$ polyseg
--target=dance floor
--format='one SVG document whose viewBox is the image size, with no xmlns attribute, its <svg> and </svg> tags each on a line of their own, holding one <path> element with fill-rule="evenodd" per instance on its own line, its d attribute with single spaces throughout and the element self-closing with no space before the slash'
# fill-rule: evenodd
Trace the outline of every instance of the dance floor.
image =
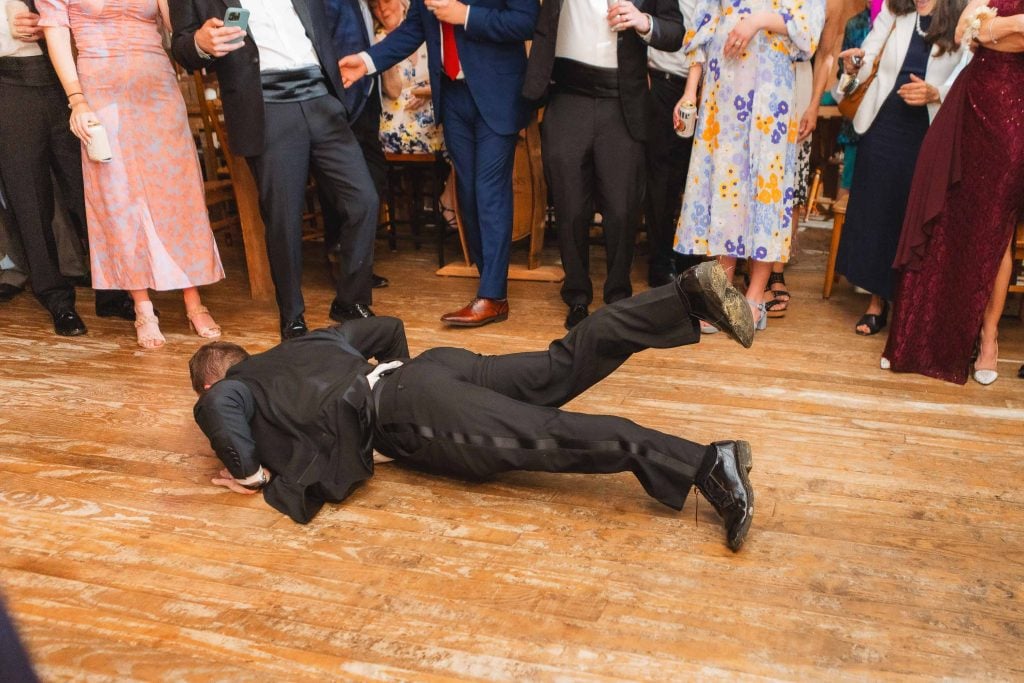
<svg viewBox="0 0 1024 683">
<path fill-rule="evenodd" d="M 26 294 L 0 307 L 0 588 L 40 675 L 46 681 L 606 680 L 769 679 L 833 680 L 891 678 L 1024 679 L 1024 381 L 1015 378 L 1024 356 L 1024 325 L 1016 316 L 1003 319 L 998 382 L 957 386 L 877 369 L 884 336 L 858 337 L 851 331 L 866 301 L 842 281 L 829 302 L 820 298 L 824 257 L 807 251 L 786 276 L 795 297 L 786 318 L 773 320 L 748 351 L 719 334 L 687 348 L 644 352 L 568 407 L 574 410 L 618 415 L 698 441 L 743 437 L 753 444 L 757 512 L 746 545 L 738 555 L 728 551 L 712 508 L 694 494 L 679 514 L 650 500 L 630 474 L 595 476 L 515 473 L 484 484 L 439 478 L 387 463 L 344 504 L 327 506 L 309 526 L 294 525 L 255 496 L 240 496 L 209 485 L 219 465 L 193 420 L 186 361 L 201 342 L 189 334 L 180 297 L 161 293 L 156 299 L 168 345 L 156 352 L 138 349 L 130 323 L 93 316 L 91 292 L 78 290 L 88 337 L 54 337 L 46 313 Z M 430 249 L 389 252 L 380 242 L 377 270 L 393 283 L 375 294 L 375 311 L 404 318 L 414 353 L 436 345 L 459 345 L 484 353 L 539 349 L 561 333 L 565 311 L 555 284 L 513 282 L 509 321 L 475 330 L 445 330 L 437 317 L 472 297 L 475 281 L 434 277 Z M 249 302 L 237 242 L 224 250 L 229 279 L 208 289 L 205 300 L 232 340 L 259 351 L 276 343 L 276 310 Z M 314 245 L 307 255 L 307 318 L 312 326 L 325 325 L 331 292 Z"/>
</svg>

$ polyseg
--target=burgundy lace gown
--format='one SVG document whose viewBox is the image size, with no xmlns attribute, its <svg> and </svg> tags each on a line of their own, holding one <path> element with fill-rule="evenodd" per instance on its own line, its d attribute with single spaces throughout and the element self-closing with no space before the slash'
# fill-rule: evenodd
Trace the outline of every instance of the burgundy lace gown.
<svg viewBox="0 0 1024 683">
<path fill-rule="evenodd" d="M 947 96 L 925 138 L 918 160 L 894 268 L 898 271 L 893 322 L 884 355 L 896 372 L 913 372 L 961 384 L 966 383 L 972 354 L 1000 263 L 1012 237 L 1015 225 L 1024 210 L 1024 53 L 1002 53 L 979 47 Z M 1024 13 L 1024 0 L 991 0 L 1001 17 Z"/>
</svg>

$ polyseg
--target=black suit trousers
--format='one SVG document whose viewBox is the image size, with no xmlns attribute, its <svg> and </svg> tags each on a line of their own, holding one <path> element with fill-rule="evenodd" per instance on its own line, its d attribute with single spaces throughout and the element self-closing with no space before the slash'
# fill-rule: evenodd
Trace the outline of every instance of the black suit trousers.
<svg viewBox="0 0 1024 683">
<path fill-rule="evenodd" d="M 351 129 L 361 150 L 379 198 L 383 194 L 386 182 L 387 170 L 387 161 L 379 138 L 381 110 L 380 96 L 375 85 L 365 105 L 357 118 L 351 122 Z M 322 187 L 318 189 L 323 214 L 325 247 L 329 250 L 338 244 L 341 232 L 341 227 L 345 222 L 345 216 L 338 213 L 334 202 L 330 201 Z"/>
<path fill-rule="evenodd" d="M 650 87 L 653 105 L 649 111 L 648 139 L 646 143 L 646 227 L 650 252 L 649 259 L 649 273 L 653 275 L 675 274 L 679 255 L 673 250 L 674 237 L 693 146 L 693 138 L 681 138 L 676 135 L 673 125 L 673 111 L 685 88 L 685 80 L 669 80 L 657 72 L 652 72 Z"/>
<path fill-rule="evenodd" d="M 0 173 L 13 220 L 10 227 L 22 244 L 27 267 L 35 296 L 52 312 L 75 304 L 74 287 L 61 275 L 53 225 L 55 208 L 53 178 L 57 179 L 70 211 L 84 224 L 83 184 L 81 172 L 80 142 L 70 131 L 67 105 L 59 86 L 39 86 L 17 85 L 6 81 L 0 85 Z"/>
<path fill-rule="evenodd" d="M 542 352 L 486 356 L 455 348 L 433 348 L 409 362 L 378 384 L 378 427 L 374 445 L 386 455 L 443 473 L 479 478 L 513 470 L 589 473 L 633 472 L 652 498 L 680 510 L 697 473 L 714 452 L 712 448 L 649 429 L 619 417 L 563 412 L 559 407 L 609 375 L 634 353 L 647 348 L 670 348 L 698 342 L 700 333 L 672 284 L 602 308 Z"/>
<path fill-rule="evenodd" d="M 619 98 L 598 98 L 556 91 L 545 112 L 542 130 L 542 152 L 546 178 L 552 191 L 560 251 L 565 278 L 561 291 L 562 298 L 568 304 L 589 304 L 594 297 L 589 272 L 589 230 L 595 210 L 601 213 L 607 260 L 607 275 L 604 288 L 604 302 L 611 303 L 631 295 L 632 287 L 630 278 L 635 238 L 639 226 L 644 185 L 644 144 L 631 136 L 622 113 L 622 104 Z"/>
<path fill-rule="evenodd" d="M 371 272 L 378 205 L 377 193 L 358 144 L 346 120 L 344 107 L 334 96 L 324 96 L 299 102 L 265 103 L 265 146 L 262 154 L 247 158 L 256 180 L 266 232 L 267 249 L 281 320 L 293 320 L 304 313 L 304 304 L 301 289 L 302 263 L 302 218 L 308 174 L 311 166 L 326 197 L 345 218 L 339 232 L 339 272 L 335 301 L 340 305 L 371 304 Z"/>
</svg>

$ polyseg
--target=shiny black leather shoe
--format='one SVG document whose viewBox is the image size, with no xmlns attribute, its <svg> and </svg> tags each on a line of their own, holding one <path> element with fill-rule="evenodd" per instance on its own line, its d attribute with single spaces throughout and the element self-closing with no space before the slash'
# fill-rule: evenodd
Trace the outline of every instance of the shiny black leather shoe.
<svg viewBox="0 0 1024 683">
<path fill-rule="evenodd" d="M 371 287 L 375 289 L 388 287 L 390 283 L 388 279 L 375 273 L 371 273 Z"/>
<path fill-rule="evenodd" d="M 732 286 L 722 266 L 715 261 L 708 261 L 685 271 L 677 277 L 675 282 L 678 294 L 689 306 L 691 316 L 708 323 L 723 331 L 747 348 L 752 345 L 754 336 L 754 324 L 753 315 L 748 304 L 742 294 Z"/>
<path fill-rule="evenodd" d="M 747 474 L 752 468 L 752 455 L 749 443 L 745 441 L 721 441 L 711 444 L 716 450 L 716 461 L 707 474 L 699 481 L 695 482 L 699 491 L 711 504 L 722 519 L 726 530 L 728 547 L 735 552 L 742 546 L 751 523 L 754 509 L 754 493 Z"/>
<path fill-rule="evenodd" d="M 333 320 L 340 323 L 355 319 L 375 317 L 375 313 L 366 305 L 357 303 L 348 305 L 341 305 L 334 301 L 330 308 L 329 317 Z"/>
<path fill-rule="evenodd" d="M 298 318 L 288 321 L 282 322 L 281 327 L 281 337 L 282 341 L 305 336 L 309 331 L 303 316 L 300 315 Z"/>
<path fill-rule="evenodd" d="M 100 297 L 98 292 L 95 311 L 97 316 L 105 318 L 110 317 L 115 317 L 130 321 L 135 321 L 136 317 L 133 299 L 127 292 L 121 292 L 120 295 L 109 295 L 106 297 Z M 154 307 L 154 316 L 159 317 L 159 313 Z"/>
<path fill-rule="evenodd" d="M 87 330 L 86 326 L 77 313 L 73 308 L 65 308 L 57 311 L 52 314 L 55 333 L 61 336 L 78 336 L 86 334 Z"/>
<path fill-rule="evenodd" d="M 564 325 L 567 330 L 571 330 L 573 328 L 589 316 L 588 306 L 582 304 L 574 304 L 570 306 Z"/>
</svg>

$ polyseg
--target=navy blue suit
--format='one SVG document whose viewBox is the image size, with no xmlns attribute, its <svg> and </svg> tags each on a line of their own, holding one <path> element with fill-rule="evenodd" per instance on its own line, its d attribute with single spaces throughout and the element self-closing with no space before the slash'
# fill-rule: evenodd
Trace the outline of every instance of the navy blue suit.
<svg viewBox="0 0 1024 683">
<path fill-rule="evenodd" d="M 412 0 L 406 19 L 395 31 L 367 51 L 378 71 L 386 70 L 409 56 L 426 41 L 434 110 L 443 127 L 446 145 L 456 170 L 458 198 L 469 248 L 481 276 L 477 295 L 484 298 L 505 299 L 512 227 L 512 171 L 517 133 L 525 126 L 527 113 L 521 94 L 526 68 L 525 41 L 531 38 L 539 11 L 538 0 L 463 0 L 471 7 L 467 26 L 455 26 L 455 39 L 465 80 L 451 80 L 442 72 L 441 25 L 421 0 Z"/>
<path fill-rule="evenodd" d="M 359 6 L 360 0 L 324 0 L 324 7 L 332 43 L 337 54 L 342 56 L 357 53 L 368 49 L 372 43 L 371 38 L 368 34 L 363 15 Z M 372 88 L 376 79 L 368 76 L 361 79 L 345 90 L 341 98 L 349 113 L 349 122 L 353 121 L 359 116 L 366 104 Z"/>
</svg>

